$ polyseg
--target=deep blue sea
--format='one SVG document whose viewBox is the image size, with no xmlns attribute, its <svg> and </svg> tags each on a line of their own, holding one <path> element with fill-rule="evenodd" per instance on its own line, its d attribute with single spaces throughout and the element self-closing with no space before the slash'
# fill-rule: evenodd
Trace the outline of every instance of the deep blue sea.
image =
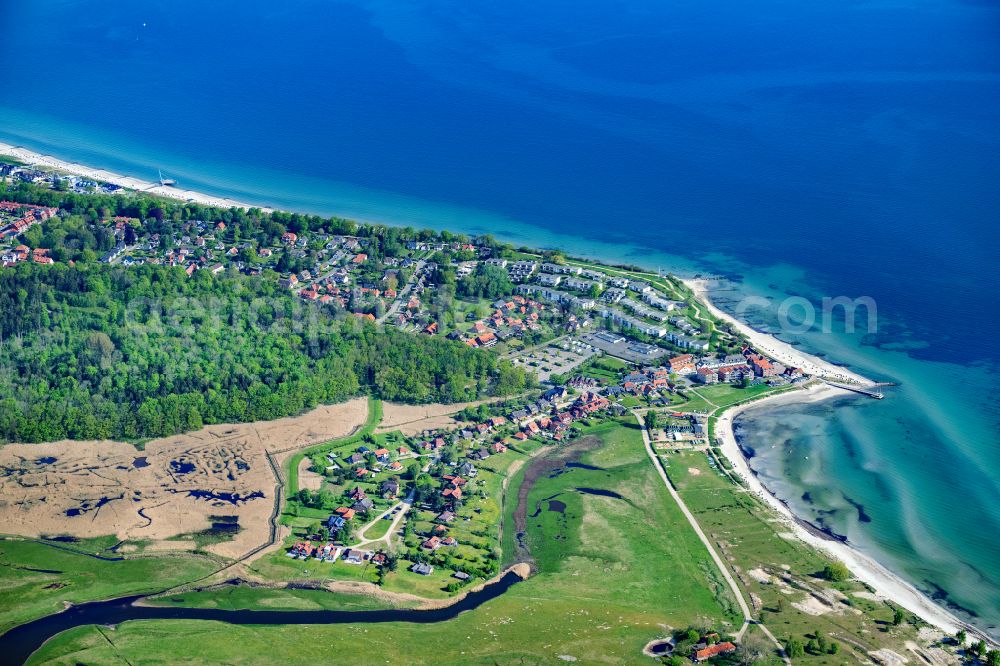
<svg viewBox="0 0 1000 666">
<path fill-rule="evenodd" d="M 1000 197 L 1000 8 L 990 1 L 865 2 L 608 0 L 533 2 L 288 0 L 275 2 L 1 0 L 0 5 L 0 140 L 151 180 L 160 168 L 181 186 L 291 209 L 471 232 L 679 272 L 723 275 L 714 295 L 732 309 L 746 296 L 870 296 L 878 305 L 877 333 L 778 331 L 773 311 L 749 310 L 753 323 L 897 386 L 883 402 L 859 398 L 752 413 L 740 420 L 744 442 L 758 453 L 753 466 L 796 511 L 835 530 L 940 600 L 1000 636 L 1000 421 L 997 336 Z"/>
</svg>

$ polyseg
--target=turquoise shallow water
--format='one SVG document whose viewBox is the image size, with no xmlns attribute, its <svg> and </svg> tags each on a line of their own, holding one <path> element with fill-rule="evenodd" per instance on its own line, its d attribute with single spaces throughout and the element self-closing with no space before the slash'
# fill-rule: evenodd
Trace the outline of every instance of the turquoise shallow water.
<svg viewBox="0 0 1000 666">
<path fill-rule="evenodd" d="M 9 0 L 0 4 L 0 140 L 151 180 L 159 167 L 182 186 L 283 208 L 495 235 L 512 241 L 690 274 L 709 272 L 732 277 L 713 294 L 723 307 L 735 308 L 746 295 L 871 296 L 878 303 L 878 332 L 868 337 L 816 330 L 784 337 L 873 376 L 901 383 L 883 402 L 857 400 L 760 412 L 741 420 L 759 471 L 796 510 L 831 527 L 986 628 L 1000 625 L 1000 558 L 996 545 L 1000 459 L 996 327 L 1000 145 L 1000 13 L 992 3 L 840 3 L 827 7 L 773 0 L 754 4 L 593 0 L 587 3 L 322 1 L 217 3 L 148 0 L 110 5 L 92 0 Z M 775 327 L 774 312 L 749 311 L 755 325 Z"/>
</svg>

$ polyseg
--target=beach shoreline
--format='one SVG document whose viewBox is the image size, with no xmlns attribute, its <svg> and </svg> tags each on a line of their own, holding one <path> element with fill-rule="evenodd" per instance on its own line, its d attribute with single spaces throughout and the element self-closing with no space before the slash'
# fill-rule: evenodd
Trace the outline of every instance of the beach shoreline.
<svg viewBox="0 0 1000 666">
<path fill-rule="evenodd" d="M 992 639 L 974 626 L 957 617 L 947 609 L 934 602 L 910 583 L 855 547 L 850 542 L 837 539 L 823 533 L 796 514 L 768 488 L 764 485 L 750 467 L 747 459 L 737 441 L 734 430 L 734 420 L 743 412 L 793 403 L 810 403 L 852 395 L 849 391 L 822 383 L 817 383 L 802 390 L 789 392 L 730 408 L 717 418 L 715 431 L 721 443 L 721 450 L 751 493 L 755 495 L 774 511 L 793 535 L 807 545 L 845 564 L 855 578 L 873 588 L 876 594 L 904 608 L 949 635 L 954 635 L 960 628 L 992 644 Z"/>
<path fill-rule="evenodd" d="M 112 172 L 107 170 L 94 168 L 39 153 L 26 148 L 0 142 L 0 155 L 13 158 L 33 167 L 48 169 L 101 182 L 110 183 L 126 189 L 186 202 L 226 209 L 233 208 L 251 209 L 255 208 L 267 213 L 273 212 L 271 208 L 253 205 L 224 197 L 210 195 L 192 190 L 183 189 Z"/>
<path fill-rule="evenodd" d="M 683 282 L 706 307 L 712 315 L 730 324 L 748 339 L 756 350 L 765 354 L 788 366 L 801 368 L 804 373 L 825 379 L 868 387 L 874 386 L 876 382 L 855 372 L 800 350 L 770 334 L 759 331 L 718 308 L 711 300 L 707 287 L 708 280 L 702 279 L 684 279 Z"/>
<path fill-rule="evenodd" d="M 824 533 L 796 513 L 765 486 L 751 468 L 735 437 L 734 421 L 743 412 L 793 403 L 811 403 L 852 395 L 851 391 L 823 382 L 817 382 L 802 390 L 783 393 L 729 408 L 717 418 L 715 431 L 721 442 L 721 449 L 749 490 L 765 502 L 785 523 L 792 534 L 812 548 L 843 562 L 857 579 L 873 588 L 878 595 L 908 610 L 942 631 L 953 636 L 960 628 L 990 644 L 995 643 L 987 634 L 930 599 L 913 585 L 871 557 L 862 552 L 849 542 Z M 685 284 L 713 315 L 728 323 L 748 338 L 754 348 L 787 365 L 800 368 L 806 373 L 822 379 L 868 387 L 877 384 L 869 378 L 798 349 L 770 334 L 759 331 L 718 308 L 711 300 L 707 287 L 708 279 L 683 279 Z"/>
</svg>

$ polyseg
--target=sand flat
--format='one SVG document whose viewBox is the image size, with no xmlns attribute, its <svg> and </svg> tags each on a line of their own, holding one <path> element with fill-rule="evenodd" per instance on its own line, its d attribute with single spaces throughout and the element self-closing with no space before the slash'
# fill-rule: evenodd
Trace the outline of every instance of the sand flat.
<svg viewBox="0 0 1000 666">
<path fill-rule="evenodd" d="M 445 404 L 408 405 L 397 403 L 383 402 L 383 420 L 376 430 L 377 433 L 399 431 L 406 436 L 418 435 L 425 430 L 448 429 L 458 427 L 465 424 L 451 416 L 467 407 L 480 405 L 483 401 L 465 403 Z"/>
</svg>

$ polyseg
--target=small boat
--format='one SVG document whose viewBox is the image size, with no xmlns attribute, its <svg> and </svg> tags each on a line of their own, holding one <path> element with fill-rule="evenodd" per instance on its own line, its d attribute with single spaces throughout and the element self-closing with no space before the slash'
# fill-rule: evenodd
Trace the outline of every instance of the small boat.
<svg viewBox="0 0 1000 666">
<path fill-rule="evenodd" d="M 159 181 L 161 186 L 176 186 L 176 181 L 172 179 L 165 179 L 163 176 L 162 171 L 158 170 L 159 176 Z"/>
</svg>

